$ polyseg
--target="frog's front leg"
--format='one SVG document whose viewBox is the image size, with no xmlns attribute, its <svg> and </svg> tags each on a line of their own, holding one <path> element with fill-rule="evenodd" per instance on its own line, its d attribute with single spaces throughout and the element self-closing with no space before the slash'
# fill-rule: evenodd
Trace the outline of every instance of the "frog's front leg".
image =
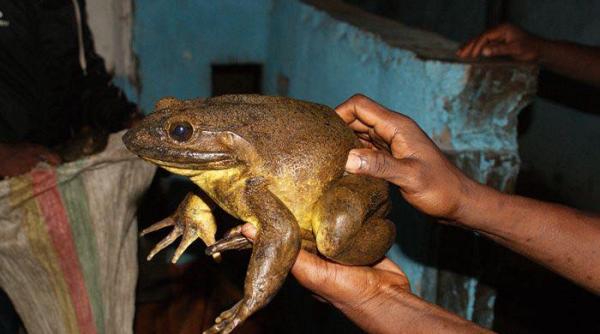
<svg viewBox="0 0 600 334">
<path fill-rule="evenodd" d="M 243 299 L 232 308 L 222 313 L 216 320 L 216 324 L 205 332 L 205 334 L 224 333 L 229 333 L 252 314 L 267 304 L 283 284 L 299 252 L 301 240 L 299 226 L 294 216 L 280 200 L 268 190 L 265 182 L 259 178 L 253 178 L 246 182 L 245 196 L 249 206 L 259 223 L 257 234 L 254 244 L 245 282 Z"/>
<path fill-rule="evenodd" d="M 141 232 L 141 236 L 169 226 L 173 226 L 172 232 L 157 244 L 147 257 L 148 260 L 152 259 L 157 253 L 172 243 L 181 235 L 182 239 L 172 259 L 172 263 L 176 263 L 179 258 L 192 242 L 199 238 L 203 240 L 205 244 L 209 246 L 215 243 L 215 236 L 217 228 L 214 217 L 208 205 L 199 197 L 190 192 L 181 203 L 174 214 L 147 228 Z M 217 258 L 221 255 L 214 252 L 213 257 Z"/>
</svg>

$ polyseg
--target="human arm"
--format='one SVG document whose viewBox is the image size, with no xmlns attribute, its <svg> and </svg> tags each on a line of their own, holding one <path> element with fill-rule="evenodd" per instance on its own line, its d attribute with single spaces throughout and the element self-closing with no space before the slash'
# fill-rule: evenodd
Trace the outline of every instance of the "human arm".
<svg viewBox="0 0 600 334">
<path fill-rule="evenodd" d="M 403 115 L 389 110 L 366 97 L 358 95 L 348 100 L 337 108 L 337 112 L 359 136 L 367 148 L 354 150 L 350 153 L 346 169 L 350 172 L 383 178 L 399 186 L 400 192 L 409 203 L 424 213 L 479 232 L 519 253 L 526 256 L 595 293 L 600 295 L 600 217 L 562 206 L 502 193 L 471 180 L 454 166 L 418 126 L 415 122 Z"/>
<path fill-rule="evenodd" d="M 469 197 L 459 220 L 462 225 L 482 233 L 498 243 L 526 256 L 594 293 L 600 296 L 600 216 L 586 213 L 561 205 L 544 202 L 520 196 L 504 194 L 488 187 L 478 186 Z"/>
<path fill-rule="evenodd" d="M 299 283 L 343 312 L 347 317 L 364 330 L 369 333 L 484 333 L 488 331 L 437 306 L 426 301 L 411 293 L 408 279 L 401 269 L 390 260 L 386 258 L 372 267 L 346 266 L 327 261 L 306 251 L 301 250 L 291 271 Z M 256 229 L 250 224 L 245 224 L 242 229 L 242 233 L 251 240 L 255 239 Z"/>
<path fill-rule="evenodd" d="M 458 57 L 465 59 L 472 59 L 480 57 L 508 56 L 520 61 L 533 61 L 538 62 L 549 70 L 573 79 L 583 81 L 600 87 L 600 47 L 587 46 L 570 42 L 545 39 L 527 32 L 511 24 L 504 24 L 487 31 L 468 42 L 456 52 Z"/>
</svg>

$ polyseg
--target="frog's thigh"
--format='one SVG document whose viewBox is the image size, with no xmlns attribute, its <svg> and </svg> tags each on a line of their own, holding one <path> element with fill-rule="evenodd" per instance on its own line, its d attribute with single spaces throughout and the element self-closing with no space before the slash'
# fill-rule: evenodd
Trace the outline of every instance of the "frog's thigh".
<svg viewBox="0 0 600 334">
<path fill-rule="evenodd" d="M 395 239 L 395 225 L 384 218 L 389 208 L 388 188 L 387 183 L 367 177 L 355 175 L 348 175 L 343 177 L 329 188 L 319 201 L 317 205 L 313 225 L 316 236 L 316 242 L 319 253 L 336 262 L 353 265 L 364 265 L 373 263 L 383 257 Z"/>
</svg>

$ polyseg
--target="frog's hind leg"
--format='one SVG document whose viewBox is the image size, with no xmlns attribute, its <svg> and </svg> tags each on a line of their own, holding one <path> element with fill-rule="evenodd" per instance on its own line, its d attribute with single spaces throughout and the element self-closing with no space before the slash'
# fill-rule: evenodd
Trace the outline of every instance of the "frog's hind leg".
<svg viewBox="0 0 600 334">
<path fill-rule="evenodd" d="M 371 264 L 382 258 L 393 243 L 395 236 L 395 227 L 392 222 L 384 218 L 389 209 L 388 186 L 386 182 L 364 176 L 354 175 L 346 175 L 331 186 L 317 203 L 315 215 L 313 219 L 313 227 L 316 237 L 316 243 L 319 253 L 336 262 L 351 265 L 364 265 Z"/>
<path fill-rule="evenodd" d="M 245 196 L 253 213 L 259 222 L 258 228 L 244 286 L 244 298 L 229 310 L 221 314 L 216 320 L 215 325 L 204 332 L 206 334 L 229 333 L 244 321 L 252 314 L 266 305 L 273 297 L 282 285 L 296 258 L 300 249 L 301 239 L 300 230 L 297 220 L 289 210 L 274 194 L 270 192 L 265 181 L 259 178 L 253 178 L 246 182 Z"/>
</svg>

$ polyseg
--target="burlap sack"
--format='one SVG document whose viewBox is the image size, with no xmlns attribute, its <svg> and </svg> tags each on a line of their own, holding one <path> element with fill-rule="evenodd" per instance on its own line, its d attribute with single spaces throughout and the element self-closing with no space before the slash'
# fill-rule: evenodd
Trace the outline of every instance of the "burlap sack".
<svg viewBox="0 0 600 334">
<path fill-rule="evenodd" d="M 133 327 L 135 286 L 138 272 L 136 257 L 137 241 L 136 208 L 142 194 L 150 183 L 155 170 L 153 166 L 142 161 L 127 151 L 121 141 L 122 133 L 111 135 L 106 150 L 99 154 L 55 168 L 40 165 L 30 173 L 0 182 L 0 284 L 9 296 L 29 333 L 131 333 Z"/>
</svg>

